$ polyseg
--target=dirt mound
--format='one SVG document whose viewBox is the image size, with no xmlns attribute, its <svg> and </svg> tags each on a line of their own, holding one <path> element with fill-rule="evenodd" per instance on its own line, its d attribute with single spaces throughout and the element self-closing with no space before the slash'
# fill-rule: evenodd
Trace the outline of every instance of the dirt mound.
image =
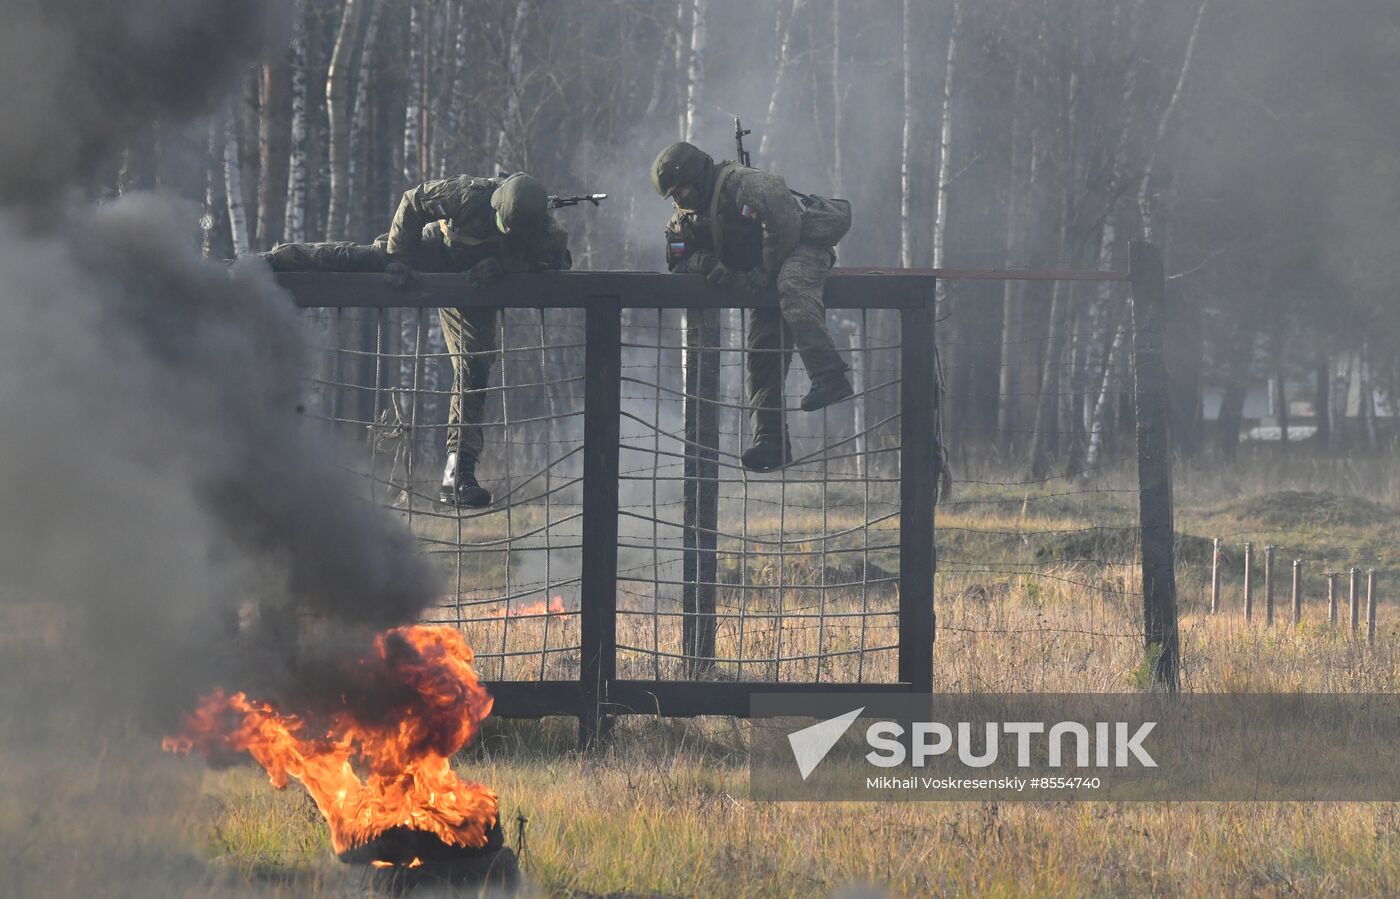
<svg viewBox="0 0 1400 899">
<path fill-rule="evenodd" d="M 1074 562 L 1079 561 L 1130 562 L 1138 557 L 1138 528 L 1123 527 L 1119 528 L 1103 528 L 1056 535 L 1042 540 L 1035 550 L 1035 560 L 1043 562 Z M 1213 542 L 1208 538 L 1177 532 L 1174 540 L 1176 564 L 1195 566 L 1210 563 L 1213 555 Z"/>
<path fill-rule="evenodd" d="M 1312 525 L 1333 526 L 1364 526 L 1394 520 L 1397 511 L 1369 499 L 1324 492 L 1298 491 L 1287 490 L 1244 497 L 1230 504 L 1225 511 L 1239 517 L 1257 520 L 1269 526 L 1282 527 L 1296 527 Z"/>
</svg>

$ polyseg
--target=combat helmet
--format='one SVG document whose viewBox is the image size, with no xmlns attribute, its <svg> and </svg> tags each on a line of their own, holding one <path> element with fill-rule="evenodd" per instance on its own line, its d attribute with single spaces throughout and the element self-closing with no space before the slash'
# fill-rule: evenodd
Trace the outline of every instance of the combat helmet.
<svg viewBox="0 0 1400 899">
<path fill-rule="evenodd" d="M 670 199 L 678 187 L 685 185 L 693 186 L 702 198 L 707 195 L 713 175 L 714 161 L 711 156 L 690 143 L 676 142 L 663 149 L 656 158 L 651 169 L 651 182 L 658 195 Z"/>
<path fill-rule="evenodd" d="M 526 173 L 517 173 L 510 176 L 492 193 L 490 203 L 495 213 L 497 226 L 504 233 L 529 233 L 543 230 L 548 220 L 548 192 L 541 182 Z"/>
</svg>

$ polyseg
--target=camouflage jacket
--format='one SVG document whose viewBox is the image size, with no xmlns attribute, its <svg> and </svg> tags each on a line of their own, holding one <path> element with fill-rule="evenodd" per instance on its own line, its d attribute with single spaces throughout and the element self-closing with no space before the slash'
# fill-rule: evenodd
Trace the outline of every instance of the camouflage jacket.
<svg viewBox="0 0 1400 899">
<path fill-rule="evenodd" d="M 486 258 L 496 258 L 507 272 L 526 272 L 571 268 L 572 260 L 567 246 L 568 234 L 550 215 L 544 232 L 500 234 L 490 202 L 492 192 L 502 183 L 502 179 L 461 175 L 420 185 L 404 193 L 387 238 L 387 252 L 391 261 L 401 261 L 423 272 L 464 272 Z"/>
<path fill-rule="evenodd" d="M 781 176 L 736 165 L 715 188 L 720 193 L 716 211 L 720 221 L 722 246 L 716 251 L 710 219 L 710 202 L 706 202 L 701 209 L 692 211 L 677 208 L 666 228 L 668 269 L 673 272 L 706 273 L 720 260 L 729 268 L 741 271 L 761 270 L 771 283 L 787 257 L 801 241 L 801 209 Z"/>
</svg>

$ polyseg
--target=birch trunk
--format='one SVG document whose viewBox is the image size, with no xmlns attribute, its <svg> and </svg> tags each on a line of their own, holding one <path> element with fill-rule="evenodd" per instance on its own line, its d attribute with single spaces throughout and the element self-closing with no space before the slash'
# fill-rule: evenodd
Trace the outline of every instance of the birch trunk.
<svg viewBox="0 0 1400 899">
<path fill-rule="evenodd" d="M 240 170 L 240 184 L 243 191 L 242 204 L 249 250 L 255 249 L 253 242 L 259 226 L 256 216 L 259 206 L 258 190 L 260 185 L 260 170 L 258 164 L 260 156 L 262 107 L 259 68 L 250 67 L 243 81 L 241 99 L 236 108 L 235 125 L 240 136 L 238 163 Z"/>
<path fill-rule="evenodd" d="M 1105 358 L 1091 420 L 1089 440 L 1082 469 L 1079 476 L 1084 483 L 1090 480 L 1099 463 L 1102 450 L 1104 421 L 1111 391 L 1112 379 L 1122 344 L 1125 330 L 1120 315 L 1114 315 L 1118 321 L 1114 328 L 1112 340 Z"/>
<path fill-rule="evenodd" d="M 1018 58 L 1014 81 L 1011 132 L 1010 167 L 1012 186 L 1007 206 L 1005 264 L 1008 269 L 1023 264 L 1030 217 L 1025 214 L 1023 204 L 1034 192 L 1036 169 L 1033 136 L 1028 136 L 1018 113 L 1024 92 L 1024 59 Z M 1014 436 L 1020 405 L 1017 387 L 1017 367 L 1024 362 L 1024 355 L 1020 352 L 1021 318 L 1025 281 L 1008 280 L 1003 284 L 1001 350 L 999 378 L 999 403 L 997 411 L 997 446 L 1003 456 L 1009 456 L 1015 449 Z M 1023 167 L 1027 169 L 1024 181 L 1020 180 Z M 1027 159 L 1027 144 L 1031 147 Z"/>
<path fill-rule="evenodd" d="M 902 7 L 902 92 L 903 106 L 900 172 L 900 265 L 904 268 L 913 268 L 912 225 L 912 166 L 914 119 L 914 97 L 912 63 L 913 43 L 912 12 L 913 0 L 904 0 Z"/>
<path fill-rule="evenodd" d="M 293 18 L 293 32 L 290 67 L 291 87 L 291 111 L 288 156 L 286 202 L 283 219 L 283 239 L 289 242 L 305 241 L 305 221 L 307 194 L 307 52 L 304 13 L 299 9 Z"/>
<path fill-rule="evenodd" d="M 202 235 L 202 254 L 206 257 L 212 257 L 219 251 L 220 221 L 226 219 L 227 211 L 223 198 L 222 158 L 223 154 L 221 138 L 225 129 L 223 120 L 215 119 L 207 128 L 205 167 L 205 193 L 202 218 L 200 222 Z"/>
<path fill-rule="evenodd" d="M 707 31 L 708 0 L 693 0 L 691 7 L 691 27 L 687 69 L 687 79 L 683 139 L 692 142 L 698 133 L 704 99 L 704 73 Z"/>
<path fill-rule="evenodd" d="M 530 9 L 530 0 L 518 0 L 513 17 L 508 47 L 507 66 L 507 92 L 505 116 L 498 135 L 496 151 L 497 167 L 500 171 L 513 170 L 507 160 L 514 157 L 521 164 L 515 168 L 523 169 L 527 161 L 518 143 L 523 131 L 520 116 L 520 97 L 523 75 L 523 39 Z M 515 146 L 511 140 L 512 132 L 516 139 Z"/>
<path fill-rule="evenodd" d="M 467 94 L 465 80 L 467 76 L 468 66 L 463 11 L 459 5 L 454 5 L 448 17 L 449 24 L 455 22 L 448 66 L 451 76 L 445 81 L 444 96 L 441 104 L 444 111 L 439 143 L 440 152 L 437 164 L 437 178 L 446 177 L 465 167 L 467 151 L 463 136 L 465 129 L 463 124 L 467 109 Z"/>
<path fill-rule="evenodd" d="M 369 4 L 368 20 L 366 24 L 355 82 L 354 102 L 352 108 L 347 167 L 347 210 L 348 218 L 347 233 L 354 239 L 362 239 L 371 212 L 369 147 L 371 142 L 371 104 L 370 93 L 373 80 L 373 59 L 384 4 L 378 0 L 360 0 Z"/>
<path fill-rule="evenodd" d="M 831 0 L 832 28 L 831 80 L 832 88 L 832 168 L 831 175 L 834 194 L 839 197 L 844 195 L 844 174 L 842 152 L 843 141 L 842 137 L 844 104 L 844 93 L 841 82 L 842 74 L 841 60 L 842 44 L 842 0 Z"/>
<path fill-rule="evenodd" d="M 1326 352 L 1319 350 L 1315 358 L 1314 369 L 1315 382 L 1314 395 L 1315 416 L 1317 429 L 1315 443 L 1325 453 L 1330 454 L 1332 449 L 1331 404 L 1332 387 L 1331 368 Z"/>
<path fill-rule="evenodd" d="M 325 231 L 326 239 L 332 241 L 342 239 L 347 227 L 349 184 L 351 113 L 351 63 L 364 0 L 344 0 L 344 6 L 326 78 L 326 97 L 329 140 L 329 198 Z"/>
<path fill-rule="evenodd" d="M 1111 270 L 1118 238 L 1116 199 L 1125 179 L 1125 164 L 1132 130 L 1130 126 L 1138 85 L 1138 57 L 1136 52 L 1127 65 L 1121 99 L 1120 129 L 1109 164 L 1108 207 L 1105 211 L 1096 262 L 1099 270 Z M 1094 382 L 1099 386 L 1093 401 L 1088 407 L 1087 428 L 1089 439 L 1080 476 L 1085 482 L 1091 477 L 1099 461 L 1114 357 L 1119 350 L 1124 334 L 1119 307 L 1126 301 L 1122 296 L 1115 297 L 1111 282 L 1101 282 L 1096 290 L 1096 302 L 1101 316 L 1116 324 L 1109 324 L 1112 335 L 1100 375 Z M 1129 26 L 1129 41 L 1135 48 L 1140 42 L 1142 4 L 1138 3 L 1132 11 L 1133 19 Z M 1165 130 L 1159 120 L 1158 141 Z M 1152 153 L 1156 152 L 1155 142 Z"/>
<path fill-rule="evenodd" d="M 1144 238 L 1150 241 L 1154 239 L 1153 224 L 1153 209 L 1151 189 L 1151 180 L 1158 154 L 1173 114 L 1179 103 L 1191 67 L 1203 17 L 1210 4 L 1210 0 L 1200 0 L 1173 91 L 1159 119 L 1149 154 L 1139 180 L 1137 200 L 1140 213 Z"/>
<path fill-rule="evenodd" d="M 407 31 L 409 60 L 407 78 L 404 124 L 402 181 L 405 188 L 422 182 L 421 135 L 423 100 L 422 95 L 424 82 L 421 7 L 415 0 L 410 4 Z M 395 192 L 391 191 L 392 200 Z"/>
<path fill-rule="evenodd" d="M 952 107 L 958 38 L 961 23 L 962 9 L 960 0 L 953 0 L 952 16 L 946 50 L 940 114 L 939 145 L 939 159 L 935 185 L 936 193 L 935 212 L 932 233 L 932 264 L 935 269 L 943 266 L 948 209 L 948 190 L 951 177 Z M 936 285 L 936 307 L 940 316 L 946 315 L 946 282 L 940 278 Z"/>
<path fill-rule="evenodd" d="M 1274 345 L 1274 394 L 1272 398 L 1275 406 L 1275 418 L 1280 431 L 1280 444 L 1283 452 L 1287 453 L 1289 449 L 1289 430 L 1290 426 L 1286 382 L 1285 355 L 1286 345 L 1281 326 L 1275 330 Z"/>
<path fill-rule="evenodd" d="M 230 101 L 225 120 L 225 136 L 223 152 L 223 163 L 224 183 L 232 248 L 235 258 L 249 253 L 248 231 L 243 193 L 243 175 L 240 154 L 239 119 L 235 101 Z"/>
<path fill-rule="evenodd" d="M 289 131 L 288 101 L 290 54 L 284 53 L 263 65 L 261 73 L 261 117 L 259 159 L 260 183 L 258 193 L 257 236 L 256 243 L 260 249 L 270 249 L 280 238 L 284 229 L 288 175 Z"/>
<path fill-rule="evenodd" d="M 865 407 L 867 402 L 863 396 L 866 386 L 866 336 L 861 312 L 857 311 L 843 323 L 849 337 L 849 345 L 852 351 L 850 362 L 850 377 L 856 400 L 852 402 L 852 431 L 854 438 L 855 464 L 857 475 L 863 478 L 868 475 L 868 466 Z"/>
<path fill-rule="evenodd" d="M 794 23 L 806 4 L 806 0 L 791 0 L 785 26 L 782 31 L 778 52 L 777 68 L 769 101 L 763 134 L 761 135 L 758 153 L 762 165 L 767 166 L 769 161 L 772 135 L 777 128 L 777 112 L 780 107 L 782 91 L 790 68 L 791 53 L 790 49 Z"/>
</svg>

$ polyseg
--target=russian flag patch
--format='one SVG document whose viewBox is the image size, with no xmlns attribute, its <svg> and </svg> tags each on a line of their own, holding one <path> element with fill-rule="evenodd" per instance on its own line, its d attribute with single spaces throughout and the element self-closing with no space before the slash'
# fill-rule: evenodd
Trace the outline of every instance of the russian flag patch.
<svg viewBox="0 0 1400 899">
<path fill-rule="evenodd" d="M 753 220 L 758 218 L 757 212 L 748 205 L 744 203 L 739 210 L 740 217 L 746 220 Z"/>
</svg>

